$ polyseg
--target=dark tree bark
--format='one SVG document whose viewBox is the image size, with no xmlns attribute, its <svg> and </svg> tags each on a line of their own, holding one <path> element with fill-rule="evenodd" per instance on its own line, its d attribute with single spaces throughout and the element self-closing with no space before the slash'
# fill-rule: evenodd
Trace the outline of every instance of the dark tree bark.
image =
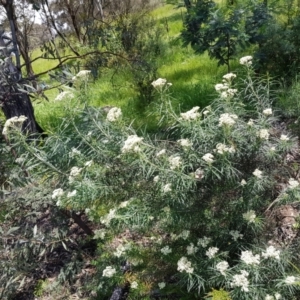
<svg viewBox="0 0 300 300">
<path fill-rule="evenodd" d="M 0 3 L 6 10 L 10 25 L 12 39 L 10 40 L 8 36 L 3 33 L 5 32 L 0 32 L 0 38 L 1 56 L 5 58 L 4 63 L 0 65 L 0 105 L 7 120 L 8 119 L 17 116 L 17 117 L 23 115 L 28 118 L 23 125 L 23 130 L 30 134 L 42 133 L 43 131 L 35 119 L 33 107 L 29 97 L 28 93 L 20 90 L 20 88 L 24 89 L 22 76 L 20 68 L 20 59 L 19 50 L 17 36 L 18 29 L 17 28 L 13 5 L 13 0 L 1 0 Z M 16 66 L 12 61 L 11 57 L 12 51 L 16 58 Z M 7 47 L 12 44 L 9 51 Z"/>
</svg>

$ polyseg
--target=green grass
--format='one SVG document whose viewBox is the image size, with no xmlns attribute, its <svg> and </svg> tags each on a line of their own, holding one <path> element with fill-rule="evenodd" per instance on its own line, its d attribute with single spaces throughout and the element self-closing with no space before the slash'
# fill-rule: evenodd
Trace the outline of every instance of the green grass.
<svg viewBox="0 0 300 300">
<path fill-rule="evenodd" d="M 162 56 L 156 58 L 159 65 L 158 73 L 159 77 L 165 78 L 173 84 L 170 90 L 172 94 L 174 108 L 176 111 L 189 109 L 196 105 L 203 107 L 209 104 L 215 94 L 214 85 L 221 80 L 222 75 L 227 72 L 225 67 L 218 67 L 216 61 L 209 58 L 206 54 L 202 55 L 198 55 L 189 47 L 183 47 L 180 38 L 180 33 L 183 27 L 183 22 L 184 8 L 176 9 L 176 7 L 171 5 L 165 5 L 154 10 L 151 14 L 164 33 L 167 52 Z M 89 105 L 96 106 L 103 106 L 108 105 L 121 107 L 126 118 L 135 120 L 134 125 L 141 127 L 145 127 L 155 130 L 156 124 L 148 117 L 150 112 L 151 107 L 141 103 L 137 93 L 133 88 L 132 79 L 128 74 L 124 73 L 113 74 L 113 70 L 104 70 L 96 82 L 89 84 L 87 97 Z M 34 105 L 37 119 L 43 128 L 47 130 L 58 125 L 65 114 L 68 110 L 65 104 L 54 102 L 54 98 L 58 95 L 58 89 L 47 92 L 50 102 L 36 102 Z M 43 60 L 42 64 L 38 61 L 34 65 L 35 72 L 40 72 L 55 65 L 56 61 Z M 38 50 L 33 56 L 41 55 Z"/>
</svg>

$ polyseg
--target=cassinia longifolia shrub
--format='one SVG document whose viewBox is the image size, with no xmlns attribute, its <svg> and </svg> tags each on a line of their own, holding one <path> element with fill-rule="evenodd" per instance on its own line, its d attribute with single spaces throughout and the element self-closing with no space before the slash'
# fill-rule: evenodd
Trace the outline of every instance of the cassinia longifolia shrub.
<svg viewBox="0 0 300 300">
<path fill-rule="evenodd" d="M 208 108 L 195 107 L 178 115 L 174 112 L 170 103 L 171 83 L 161 78 L 151 83 L 159 96 L 159 108 L 154 116 L 162 114 L 165 136 L 156 137 L 139 134 L 122 118 L 122 111 L 115 107 L 106 112 L 102 109 L 86 107 L 75 117 L 70 118 L 57 133 L 47 139 L 39 148 L 29 145 L 32 149 L 24 154 L 25 166 L 37 170 L 42 167 L 50 179 L 47 190 L 52 189 L 48 196 L 55 207 L 76 211 L 83 211 L 96 228 L 94 238 L 98 243 L 98 256 L 94 263 L 98 271 L 98 276 L 95 280 L 95 289 L 100 298 L 110 294 L 116 285 L 130 284 L 130 299 L 145 299 L 151 295 L 181 299 L 198 299 L 218 293 L 225 299 L 296 299 L 299 292 L 300 273 L 291 247 L 273 240 L 265 225 L 265 212 L 273 201 L 272 207 L 295 202 L 299 196 L 299 182 L 288 170 L 284 159 L 289 151 L 295 147 L 297 141 L 288 133 L 278 129 L 278 121 L 272 105 L 273 96 L 270 90 L 270 81 L 254 77 L 251 55 L 241 58 L 241 75 L 231 73 L 224 75 L 222 81 L 215 86 L 218 95 Z M 279 191 L 274 192 L 279 179 L 286 185 Z M 34 157 L 35 165 L 29 157 Z"/>
</svg>

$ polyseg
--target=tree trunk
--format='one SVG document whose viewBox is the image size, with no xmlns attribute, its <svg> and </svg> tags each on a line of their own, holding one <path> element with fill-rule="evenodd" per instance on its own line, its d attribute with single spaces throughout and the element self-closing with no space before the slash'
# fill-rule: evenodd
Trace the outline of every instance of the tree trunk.
<svg viewBox="0 0 300 300">
<path fill-rule="evenodd" d="M 20 67 L 20 60 L 17 42 L 17 29 L 13 6 L 13 0 L 1 0 L 0 4 L 5 8 L 10 23 L 13 46 L 12 50 L 16 56 L 17 67 L 15 66 L 11 59 L 11 53 L 8 51 L 4 32 L 0 32 L 0 42 L 1 56 L 6 57 L 4 62 L 0 67 L 0 105 L 7 120 L 8 119 L 17 116 L 17 117 L 23 115 L 28 118 L 23 125 L 23 130 L 30 134 L 40 133 L 44 132 L 35 119 L 33 107 L 28 94 L 24 91 L 20 91 L 20 88 L 24 89 Z"/>
</svg>

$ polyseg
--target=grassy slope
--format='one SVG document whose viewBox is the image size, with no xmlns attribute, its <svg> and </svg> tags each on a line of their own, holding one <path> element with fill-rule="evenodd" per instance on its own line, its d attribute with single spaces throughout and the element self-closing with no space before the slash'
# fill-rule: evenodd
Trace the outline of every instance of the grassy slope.
<svg viewBox="0 0 300 300">
<path fill-rule="evenodd" d="M 161 66 L 158 71 L 160 77 L 165 78 L 173 84 L 172 89 L 173 104 L 176 109 L 186 110 L 193 106 L 198 105 L 202 107 L 208 104 L 214 93 L 214 84 L 219 81 L 222 75 L 226 73 L 226 67 L 217 68 L 217 62 L 209 59 L 207 55 L 196 55 L 190 47 L 183 47 L 180 38 L 180 32 L 182 28 L 182 21 L 184 13 L 184 9 L 177 9 L 171 5 L 165 5 L 152 12 L 153 17 L 157 20 L 157 24 L 162 27 L 168 44 L 166 56 L 157 58 Z M 118 106 L 122 108 L 124 115 L 130 119 L 136 119 L 136 124 L 140 125 L 151 120 L 147 120 L 148 110 L 143 106 L 139 105 L 136 93 L 128 82 L 121 77 L 114 79 L 114 86 L 111 80 L 111 73 L 108 69 L 95 83 L 89 83 L 88 96 L 91 100 L 89 104 L 97 106 L 110 105 Z M 53 101 L 59 91 L 55 89 L 47 93 L 50 102 L 42 101 L 34 105 L 37 118 L 44 129 L 49 130 L 59 124 L 66 110 L 66 106 L 70 105 L 63 102 L 55 102 Z M 34 65 L 35 72 L 39 72 L 46 68 L 53 65 L 53 61 L 44 60 L 42 64 L 38 63 Z M 155 124 L 150 124 L 150 127 L 155 127 Z"/>
</svg>

